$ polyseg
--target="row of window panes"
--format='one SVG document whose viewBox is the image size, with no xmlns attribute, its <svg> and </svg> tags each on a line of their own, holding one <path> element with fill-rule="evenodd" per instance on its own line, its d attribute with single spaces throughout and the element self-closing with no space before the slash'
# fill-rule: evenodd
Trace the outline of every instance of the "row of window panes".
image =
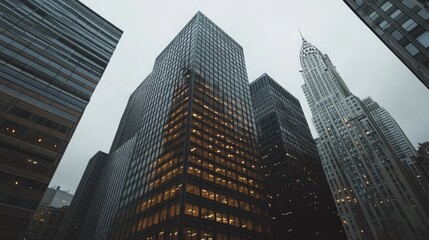
<svg viewBox="0 0 429 240">
<path fill-rule="evenodd" d="M 143 199 L 141 203 L 138 207 L 137 211 L 142 212 L 146 211 L 155 206 L 179 194 L 180 194 L 181 189 L 182 185 L 180 183 L 179 185 L 175 185 L 169 188 L 162 192 L 160 192 L 152 197 Z"/>
<path fill-rule="evenodd" d="M 234 236 L 231 234 L 214 233 L 212 232 L 199 229 L 190 228 L 185 226 L 184 230 L 185 238 L 187 240 L 242 240 L 242 238 L 237 236 Z"/>
<path fill-rule="evenodd" d="M 237 155 L 235 159 L 230 156 L 232 155 L 226 157 L 222 155 L 220 155 L 221 151 L 217 150 L 216 152 L 209 149 L 202 149 L 199 145 L 191 144 L 191 150 L 192 154 L 201 159 L 202 158 L 215 162 L 222 166 L 226 166 L 234 170 L 248 175 L 252 178 L 262 180 L 260 176 L 253 170 L 256 168 L 255 164 L 248 163 L 251 161 L 245 161 L 244 158 L 239 158 Z M 247 165 L 251 165 L 253 167 L 248 170 Z M 201 164 L 198 161 L 197 164 Z"/>
<path fill-rule="evenodd" d="M 7 120 L 3 120 L 0 126 L 0 133 L 5 134 L 18 139 L 38 146 L 58 152 L 62 152 L 64 149 L 64 145 L 66 141 L 45 134 L 41 132 L 34 129 L 29 128 Z"/>
<path fill-rule="evenodd" d="M 242 200 L 238 201 L 238 200 L 234 198 L 228 197 L 224 195 L 216 193 L 210 190 L 198 187 L 191 184 L 187 184 L 186 191 L 195 195 L 208 199 L 227 205 L 237 208 L 239 208 L 257 214 L 261 214 L 262 212 L 260 208 L 252 204 Z"/>
<path fill-rule="evenodd" d="M 211 174 L 205 171 L 201 171 L 200 169 L 192 167 L 188 167 L 188 173 L 198 177 L 222 186 L 227 187 L 236 191 L 238 190 L 239 192 L 259 199 L 261 197 L 260 193 L 254 190 L 250 189 L 246 186 L 243 186 L 235 183 L 231 181 L 227 181 L 226 179 L 219 177 L 215 177 Z"/>
<path fill-rule="evenodd" d="M 235 162 L 232 168 L 246 173 L 249 167 L 251 172 L 256 168 L 255 164 L 252 164 L 251 161 L 247 161 L 247 165 L 245 159 L 251 159 L 248 157 L 250 154 L 240 150 L 238 147 L 239 140 L 234 143 L 227 140 L 226 146 L 224 140 L 220 139 L 214 134 L 208 135 L 206 134 L 202 136 L 201 132 L 197 129 L 192 129 L 191 132 L 192 133 L 191 137 L 192 149 L 195 147 L 198 148 L 197 152 L 201 155 L 208 158 L 212 160 L 216 157 L 221 159 L 221 164 L 225 166 L 225 162 Z M 244 143 L 241 147 L 245 148 Z M 236 147 L 235 151 L 234 151 L 233 147 Z"/>
<path fill-rule="evenodd" d="M 149 184 L 148 191 L 150 191 L 157 188 L 160 185 L 168 181 L 174 177 L 182 173 L 183 166 L 182 166 L 175 169 L 164 175 L 160 176 L 155 180 L 154 180 L 150 183 Z"/>
<path fill-rule="evenodd" d="M 207 161 L 199 159 L 199 157 L 192 154 L 190 158 L 190 162 L 202 167 L 207 170 L 209 170 L 221 175 L 225 176 L 233 180 L 246 184 L 246 185 L 260 189 L 260 185 L 257 181 L 252 179 L 252 178 L 240 175 L 237 173 L 241 173 L 242 174 L 247 172 L 245 171 L 233 171 L 226 169 L 222 168 Z M 220 165 L 225 165 L 225 164 L 220 161 L 215 161 Z M 229 166 L 230 161 L 225 161 L 227 162 L 226 166 L 230 167 Z M 232 163 L 235 167 L 235 164 L 231 162 L 231 165 Z M 236 170 L 235 168 L 232 169 Z"/>
<path fill-rule="evenodd" d="M 139 221 L 137 225 L 137 232 L 144 231 L 145 229 L 163 222 L 164 221 L 169 218 L 171 218 L 175 216 L 179 216 L 180 208 L 179 204 L 174 204 L 176 205 L 173 205 L 168 208 L 162 209 L 153 214 L 152 214 L 141 219 Z"/>
<path fill-rule="evenodd" d="M 260 223 L 251 220 L 245 219 L 225 213 L 216 211 L 216 212 L 210 209 L 191 204 L 187 203 L 185 205 L 185 214 L 191 216 L 200 218 L 212 221 L 215 221 L 219 223 L 227 224 L 231 226 L 245 229 L 262 233 L 262 232 L 267 233 L 268 229 Z"/>
</svg>

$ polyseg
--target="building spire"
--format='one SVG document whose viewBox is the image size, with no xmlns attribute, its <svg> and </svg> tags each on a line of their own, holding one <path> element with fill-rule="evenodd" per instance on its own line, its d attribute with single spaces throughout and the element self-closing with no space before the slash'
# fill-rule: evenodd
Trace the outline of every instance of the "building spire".
<svg viewBox="0 0 429 240">
<path fill-rule="evenodd" d="M 300 34 L 302 41 L 305 42 L 306 41 L 301 32 L 298 26 L 298 30 Z"/>
</svg>

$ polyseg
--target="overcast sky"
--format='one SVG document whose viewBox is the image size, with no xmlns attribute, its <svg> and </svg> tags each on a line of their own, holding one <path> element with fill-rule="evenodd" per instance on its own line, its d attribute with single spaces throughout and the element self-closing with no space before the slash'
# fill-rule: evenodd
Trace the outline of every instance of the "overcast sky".
<svg viewBox="0 0 429 240">
<path fill-rule="evenodd" d="M 360 98 L 370 96 L 387 110 L 394 117 L 415 147 L 421 142 L 429 141 L 429 91 L 358 18 L 346 5 L 342 0 L 302 0 L 298 1 L 272 0 L 257 1 L 249 0 L 98 0 L 83 0 L 82 2 L 115 25 L 122 29 L 124 33 L 108 66 L 89 103 L 50 185 L 59 185 L 65 190 L 75 191 L 89 159 L 99 150 L 108 152 L 129 96 L 150 72 L 157 56 L 193 16 L 197 11 L 201 11 L 241 45 L 244 50 L 249 80 L 252 81 L 264 73 L 268 74 L 300 100 L 315 138 L 316 137 L 308 105 L 305 99 L 301 86 L 304 82 L 300 72 L 299 53 L 301 45 L 301 39 L 298 31 L 299 27 L 305 38 L 324 53 L 328 54 L 351 91 Z"/>
</svg>

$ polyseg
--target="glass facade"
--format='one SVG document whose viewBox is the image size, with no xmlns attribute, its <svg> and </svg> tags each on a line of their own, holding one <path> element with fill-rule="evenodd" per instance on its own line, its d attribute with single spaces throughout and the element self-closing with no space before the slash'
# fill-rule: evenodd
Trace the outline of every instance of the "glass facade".
<svg viewBox="0 0 429 240">
<path fill-rule="evenodd" d="M 5 239 L 15 239 L 20 238 L 39 203 L 91 96 L 106 67 L 120 37 L 122 32 L 79 2 L 70 0 L 63 1 L 18 0 L 0 2 L 0 141 L 0 231 Z"/>
<path fill-rule="evenodd" d="M 247 76 L 242 48 L 231 38 L 199 11 L 156 59 L 153 70 L 131 96 L 112 146 L 111 153 L 115 152 L 125 144 L 133 141 L 128 157 L 129 162 L 125 171 L 118 174 L 124 177 L 120 193 L 112 197 L 117 198 L 115 206 L 110 211 L 114 213 L 110 223 L 98 224 L 97 230 L 103 228 L 102 233 L 90 239 L 163 239 L 268 239 L 269 229 L 263 203 L 264 197 L 262 185 L 262 176 L 258 167 L 255 139 L 253 129 Z M 99 205 L 106 205 L 100 197 Z M 109 225 L 108 232 L 104 230 Z"/>
<path fill-rule="evenodd" d="M 429 89 L 429 21 L 429 8 L 426 6 L 428 1 L 416 0 L 343 0 L 355 13 L 390 49 L 416 76 Z"/>
<path fill-rule="evenodd" d="M 311 110 L 314 122 L 319 138 L 316 142 L 323 167 L 349 239 L 422 239 L 429 239 L 429 222 L 427 206 L 428 199 L 423 196 L 410 178 L 401 161 L 391 148 L 386 137 L 380 129 L 363 102 L 350 92 L 327 55 L 322 53 L 310 43 L 303 39 L 300 57 L 304 82 L 303 89 Z"/>
<path fill-rule="evenodd" d="M 329 239 L 347 239 L 333 198 L 319 158 L 315 144 L 300 104 L 298 100 L 266 74 L 264 74 L 250 84 L 253 111 L 255 118 L 259 148 L 259 153 L 265 176 L 267 197 L 269 204 L 269 214 L 272 227 L 272 240 L 294 239 L 298 240 Z"/>
<path fill-rule="evenodd" d="M 60 227 L 59 227 L 56 239 L 72 240 L 79 239 L 79 236 L 88 213 L 95 193 L 98 185 L 99 185 L 102 173 L 105 168 L 107 162 L 108 156 L 106 153 L 99 151 L 90 159 L 72 201 L 68 210 Z"/>
</svg>

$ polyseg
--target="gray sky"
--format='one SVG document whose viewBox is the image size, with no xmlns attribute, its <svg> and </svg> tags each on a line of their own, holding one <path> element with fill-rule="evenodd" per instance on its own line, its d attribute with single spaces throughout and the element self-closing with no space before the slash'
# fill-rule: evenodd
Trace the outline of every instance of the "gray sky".
<svg viewBox="0 0 429 240">
<path fill-rule="evenodd" d="M 156 57 L 186 24 L 198 10 L 202 12 L 239 43 L 244 49 L 249 81 L 253 81 L 263 73 L 267 73 L 300 100 L 315 138 L 316 136 L 308 106 L 301 87 L 304 82 L 300 72 L 299 53 L 302 42 L 297 28 L 300 28 L 305 38 L 323 52 L 328 54 L 351 91 L 360 98 L 370 96 L 387 110 L 399 124 L 415 147 L 420 142 L 429 141 L 429 110 L 427 106 L 429 102 L 429 91 L 358 18 L 346 5 L 342 0 L 305 0 L 295 1 L 273 0 L 258 1 L 250 0 L 123 0 L 81 0 L 89 7 L 124 31 L 123 35 L 109 64 L 89 103 L 50 185 L 59 185 L 65 190 L 75 191 L 89 159 L 99 150 L 108 152 L 129 96 L 138 85 L 151 71 Z"/>
</svg>

